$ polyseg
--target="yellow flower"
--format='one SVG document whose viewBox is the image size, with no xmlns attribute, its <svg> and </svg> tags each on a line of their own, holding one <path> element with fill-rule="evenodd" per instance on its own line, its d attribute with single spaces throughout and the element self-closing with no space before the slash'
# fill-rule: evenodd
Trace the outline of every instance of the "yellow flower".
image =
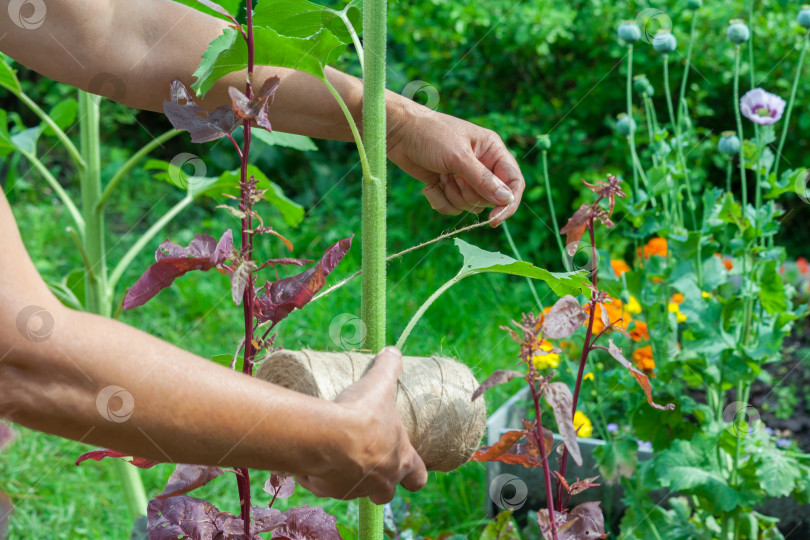
<svg viewBox="0 0 810 540">
<path fill-rule="evenodd" d="M 536 369 L 540 370 L 548 368 L 554 368 L 558 367 L 560 358 L 558 353 L 548 352 L 544 355 L 533 355 L 532 361 Z M 543 351 L 551 351 L 555 348 L 549 341 L 543 340 L 538 347 Z"/>
<path fill-rule="evenodd" d="M 706 299 L 711 298 L 712 294 L 708 292 L 704 291 L 701 291 L 702 298 Z"/>
<path fill-rule="evenodd" d="M 588 372 L 583 376 L 583 380 L 589 380 L 593 381 L 594 380 L 594 376 L 592 372 Z"/>
<path fill-rule="evenodd" d="M 576 430 L 579 437 L 591 437 L 593 432 L 593 428 L 592 424 L 590 420 L 584 413 L 580 411 L 576 411 L 573 420 L 573 425 Z"/>
<path fill-rule="evenodd" d="M 642 313 L 642 308 L 637 300 L 634 296 L 630 296 L 629 300 L 624 309 L 629 313 L 635 315 Z"/>
<path fill-rule="evenodd" d="M 680 311 L 680 305 L 674 302 L 668 303 L 668 311 L 676 314 L 676 319 L 678 323 L 682 323 L 686 321 L 688 317 Z"/>
</svg>

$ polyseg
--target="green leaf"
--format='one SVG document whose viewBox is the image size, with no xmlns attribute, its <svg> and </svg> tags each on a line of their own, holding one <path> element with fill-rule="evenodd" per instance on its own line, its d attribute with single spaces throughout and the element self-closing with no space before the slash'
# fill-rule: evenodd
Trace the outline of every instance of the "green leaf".
<svg viewBox="0 0 810 540">
<path fill-rule="evenodd" d="M 252 138 L 257 139 L 265 144 L 269 146 L 280 146 L 290 148 L 301 151 L 315 151 L 318 149 L 314 142 L 308 137 L 300 135 L 284 133 L 276 131 L 270 132 L 263 129 L 252 129 L 251 134 Z"/>
<path fill-rule="evenodd" d="M 233 360 L 233 354 L 219 354 L 211 357 L 212 361 L 218 364 L 229 368 Z M 236 371 L 242 372 L 242 369 L 244 360 L 241 354 L 237 359 L 237 363 L 235 367 Z"/>
<path fill-rule="evenodd" d="M 758 455 L 757 463 L 756 475 L 763 490 L 769 495 L 773 497 L 780 497 L 789 495 L 793 490 L 800 475 L 799 465 L 794 459 L 787 456 L 781 451 L 775 449 Z"/>
<path fill-rule="evenodd" d="M 220 18 L 224 20 L 228 20 L 224 15 L 205 6 L 196 0 L 173 0 L 193 8 L 204 13 Z M 235 16 L 238 14 L 242 0 L 210 0 L 213 2 L 221 6 L 232 15 Z"/>
<path fill-rule="evenodd" d="M 781 313 L 787 310 L 787 297 L 781 277 L 778 272 L 778 261 L 769 261 L 763 265 L 759 275 L 758 281 L 760 286 L 759 295 L 762 305 L 768 313 L 773 314 Z"/>
<path fill-rule="evenodd" d="M 6 56 L 0 55 L 0 85 L 16 95 L 21 94 L 21 87 L 16 75 L 16 72 L 8 65 Z"/>
<path fill-rule="evenodd" d="M 487 525 L 480 536 L 479 540 L 521 540 L 519 533 L 512 518 L 512 512 L 507 510 L 500 513 Z"/>
<path fill-rule="evenodd" d="M 263 27 L 254 27 L 255 64 L 291 68 L 311 74 L 324 81 L 326 80 L 324 70 L 326 65 L 337 60 L 346 45 L 326 28 L 307 38 L 290 37 L 281 35 L 271 28 Z M 226 27 L 221 36 L 213 40 L 203 55 L 203 60 L 194 74 L 196 80 L 192 87 L 199 97 L 204 96 L 220 78 L 230 73 L 242 70 L 247 68 L 247 46 L 238 31 Z"/>
<path fill-rule="evenodd" d="M 257 167 L 253 165 L 248 165 L 248 176 L 254 176 L 258 181 L 257 188 L 261 190 L 268 190 L 265 194 L 264 199 L 274 206 L 280 211 L 285 222 L 292 227 L 296 226 L 303 220 L 305 213 L 304 208 L 297 203 L 286 197 L 281 187 L 269 180 L 263 172 Z M 207 189 L 207 193 L 216 189 L 229 188 L 238 189 L 238 184 L 240 176 L 240 170 L 224 172 L 219 178 L 218 182 Z"/>
<path fill-rule="evenodd" d="M 52 108 L 48 115 L 59 128 L 63 130 L 74 123 L 76 119 L 78 108 L 78 104 L 75 99 L 71 98 L 60 102 Z M 40 127 L 42 128 L 42 135 L 54 135 L 57 133 L 43 122 Z"/>
<path fill-rule="evenodd" d="M 24 130 L 11 136 L 10 140 L 14 147 L 18 149 L 36 155 L 36 145 L 40 132 L 40 127 L 33 127 Z"/>
<path fill-rule="evenodd" d="M 622 438 L 608 444 L 599 446 L 593 451 L 599 468 L 599 472 L 607 483 L 612 484 L 619 482 L 621 478 L 630 478 L 636 471 L 638 444 L 633 440 Z"/>
<path fill-rule="evenodd" d="M 255 9 L 253 21 L 255 26 L 271 28 L 284 36 L 304 38 L 311 36 L 323 28 L 328 30 L 344 43 L 348 43 L 352 41 L 349 31 L 342 17 L 351 18 L 359 21 L 360 17 L 354 16 L 359 13 L 358 6 L 355 2 L 348 4 L 341 12 L 304 0 L 261 0 Z M 355 21 L 350 21 L 361 33 Z"/>
<path fill-rule="evenodd" d="M 554 273 L 534 266 L 527 262 L 522 262 L 500 253 L 485 251 L 459 239 L 455 239 L 455 244 L 464 258 L 463 266 L 459 274 L 463 277 L 484 272 L 491 272 L 508 274 L 527 277 L 541 280 L 547 283 L 554 293 L 561 297 L 570 294 L 575 296 L 587 293 L 589 284 L 586 270 L 581 270 L 576 272 Z"/>
</svg>

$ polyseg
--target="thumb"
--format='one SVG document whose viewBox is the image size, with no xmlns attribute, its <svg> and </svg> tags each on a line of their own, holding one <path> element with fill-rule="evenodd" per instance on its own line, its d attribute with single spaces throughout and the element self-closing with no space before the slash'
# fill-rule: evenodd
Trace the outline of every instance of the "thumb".
<svg viewBox="0 0 810 540">
<path fill-rule="evenodd" d="M 486 200 L 491 202 L 498 206 L 502 206 L 510 204 L 514 199 L 514 195 L 507 185 L 500 179 L 477 158 L 474 153 L 470 152 L 468 156 L 463 157 L 458 161 L 455 173 L 464 178 L 468 185 Z"/>
<path fill-rule="evenodd" d="M 402 353 L 395 347 L 389 346 L 384 348 L 376 355 L 372 367 L 356 382 L 345 389 L 337 398 L 337 402 L 351 401 L 361 396 L 376 395 L 393 402 L 395 398 L 396 382 L 402 370 Z"/>
</svg>

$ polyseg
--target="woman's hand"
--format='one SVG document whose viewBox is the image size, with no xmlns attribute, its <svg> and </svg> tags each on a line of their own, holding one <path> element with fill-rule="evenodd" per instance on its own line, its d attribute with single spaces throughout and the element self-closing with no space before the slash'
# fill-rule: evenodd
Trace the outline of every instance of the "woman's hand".
<svg viewBox="0 0 810 540">
<path fill-rule="evenodd" d="M 317 496 L 345 499 L 367 496 L 376 504 L 385 504 L 393 499 L 397 483 L 412 492 L 423 488 L 427 480 L 425 465 L 410 443 L 405 429 L 394 406 L 397 380 L 402 368 L 401 354 L 395 347 L 387 347 L 376 356 L 373 367 L 358 381 L 344 390 L 335 401 L 346 414 L 346 421 L 330 428 L 343 431 L 342 443 L 332 454 L 333 460 L 327 472 L 317 476 L 298 475 L 296 478 L 299 484 Z"/>
<path fill-rule="evenodd" d="M 493 228 L 514 214 L 521 200 L 525 183 L 517 163 L 497 134 L 466 121 L 431 110 L 406 98 L 389 93 L 389 126 L 388 157 L 408 174 L 427 184 L 422 190 L 432 207 L 441 213 L 455 215 L 465 211 L 480 213 L 484 208 L 495 206 L 490 216 Z"/>
</svg>

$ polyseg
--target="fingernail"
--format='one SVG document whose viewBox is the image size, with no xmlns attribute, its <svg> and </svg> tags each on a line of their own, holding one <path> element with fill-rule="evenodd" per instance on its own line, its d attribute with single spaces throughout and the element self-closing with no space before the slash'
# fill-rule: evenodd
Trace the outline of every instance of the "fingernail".
<svg viewBox="0 0 810 540">
<path fill-rule="evenodd" d="M 498 202 L 502 204 L 509 204 L 513 202 L 514 196 L 511 191 L 506 186 L 502 186 L 497 189 L 495 193 L 495 197 Z"/>
<path fill-rule="evenodd" d="M 381 352 L 392 354 L 396 356 L 401 357 L 402 355 L 401 351 L 396 347 L 394 346 L 386 346 Z"/>
</svg>

